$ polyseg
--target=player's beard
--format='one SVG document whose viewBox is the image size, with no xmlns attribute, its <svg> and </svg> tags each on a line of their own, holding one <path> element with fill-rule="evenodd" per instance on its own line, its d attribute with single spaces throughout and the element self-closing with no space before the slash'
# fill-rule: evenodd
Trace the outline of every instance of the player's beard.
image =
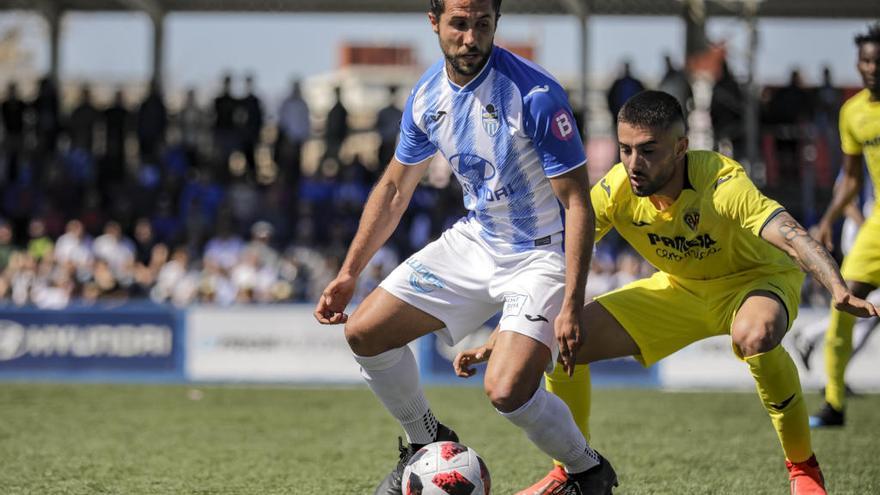
<svg viewBox="0 0 880 495">
<path fill-rule="evenodd" d="M 639 179 L 645 181 L 637 187 L 630 182 L 631 188 L 634 194 L 639 197 L 645 197 L 653 195 L 667 184 L 673 177 L 675 172 L 675 167 L 671 165 L 668 169 L 668 173 L 659 175 L 653 179 L 643 175 L 635 175 Z"/>
<path fill-rule="evenodd" d="M 479 48 L 475 48 L 462 55 L 455 55 L 447 53 L 443 53 L 451 68 L 457 73 L 463 76 L 473 76 L 480 72 L 485 65 L 488 59 L 488 52 L 483 52 Z M 468 64 L 462 60 L 464 55 L 479 55 L 481 58 L 472 64 Z"/>
</svg>

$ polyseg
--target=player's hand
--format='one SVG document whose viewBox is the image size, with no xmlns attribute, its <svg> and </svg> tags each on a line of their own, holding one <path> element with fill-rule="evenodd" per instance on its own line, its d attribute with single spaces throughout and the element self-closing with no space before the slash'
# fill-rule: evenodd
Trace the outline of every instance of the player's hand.
<svg viewBox="0 0 880 495">
<path fill-rule="evenodd" d="M 488 361 L 492 351 L 492 346 L 488 343 L 481 346 L 463 351 L 458 353 L 453 361 L 453 367 L 457 376 L 464 378 L 472 377 L 476 372 L 476 370 L 473 366 L 480 363 Z"/>
<path fill-rule="evenodd" d="M 826 248 L 830 252 L 832 252 L 834 248 L 833 237 L 833 225 L 830 223 L 823 220 L 818 225 L 815 230 L 814 238 Z"/>
<path fill-rule="evenodd" d="M 880 316 L 877 308 L 869 302 L 855 296 L 850 291 L 841 291 L 841 294 L 833 296 L 833 302 L 835 309 L 846 312 L 858 317 L 863 318 Z"/>
<path fill-rule="evenodd" d="M 339 274 L 334 280 L 329 283 L 322 293 L 319 299 L 313 314 L 318 322 L 322 324 L 329 325 L 345 323 L 349 316 L 344 312 L 345 308 L 353 296 L 356 286 L 357 278 L 347 275 Z"/>
<path fill-rule="evenodd" d="M 577 353 L 583 342 L 583 334 L 582 313 L 581 308 L 568 308 L 568 305 L 564 305 L 560 313 L 555 320 L 555 334 L 559 347 L 560 353 L 560 357 L 563 367 L 570 377 L 573 375 L 576 362 Z"/>
</svg>

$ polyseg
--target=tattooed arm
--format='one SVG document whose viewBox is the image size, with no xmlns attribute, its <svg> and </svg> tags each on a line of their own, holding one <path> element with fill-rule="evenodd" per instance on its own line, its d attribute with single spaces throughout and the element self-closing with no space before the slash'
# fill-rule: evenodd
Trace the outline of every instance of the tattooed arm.
<svg viewBox="0 0 880 495">
<path fill-rule="evenodd" d="M 836 308 L 860 317 L 877 316 L 879 312 L 873 305 L 853 295 L 841 275 L 837 263 L 825 248 L 810 236 L 806 230 L 787 211 L 782 211 L 773 217 L 764 227 L 761 231 L 761 237 L 771 244 L 785 252 L 829 291 Z"/>
</svg>

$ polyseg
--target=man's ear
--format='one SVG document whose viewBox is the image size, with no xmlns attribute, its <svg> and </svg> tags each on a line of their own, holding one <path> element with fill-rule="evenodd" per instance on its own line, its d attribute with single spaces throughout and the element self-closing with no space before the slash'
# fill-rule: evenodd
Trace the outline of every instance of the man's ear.
<svg viewBox="0 0 880 495">
<path fill-rule="evenodd" d="M 432 27 L 432 29 L 435 34 L 439 34 L 439 18 L 432 12 L 428 12 L 428 17 Z"/>
<path fill-rule="evenodd" d="M 682 136 L 678 141 L 676 145 L 676 156 L 680 158 L 684 156 L 687 152 L 689 147 L 689 140 L 687 136 Z"/>
</svg>

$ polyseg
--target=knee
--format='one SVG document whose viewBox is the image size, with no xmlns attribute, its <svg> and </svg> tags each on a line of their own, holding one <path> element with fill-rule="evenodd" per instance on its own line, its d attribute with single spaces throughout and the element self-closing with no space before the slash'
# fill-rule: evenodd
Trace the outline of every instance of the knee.
<svg viewBox="0 0 880 495">
<path fill-rule="evenodd" d="M 732 330 L 732 340 L 739 350 L 742 356 L 746 357 L 770 351 L 781 343 L 782 332 L 775 331 L 773 322 L 769 322 L 757 320 L 744 320 L 736 323 Z"/>
<path fill-rule="evenodd" d="M 531 394 L 521 386 L 517 386 L 513 380 L 487 376 L 484 382 L 484 389 L 487 396 L 494 407 L 501 412 L 508 413 L 518 409 L 527 402 Z M 530 393 L 534 393 L 533 389 Z"/>
<path fill-rule="evenodd" d="M 344 334 L 347 342 L 353 353 L 359 356 L 375 356 L 390 349 L 382 347 L 380 340 L 374 337 L 376 335 L 368 326 L 363 324 L 356 318 L 352 315 L 346 323 L 344 329 Z"/>
</svg>

